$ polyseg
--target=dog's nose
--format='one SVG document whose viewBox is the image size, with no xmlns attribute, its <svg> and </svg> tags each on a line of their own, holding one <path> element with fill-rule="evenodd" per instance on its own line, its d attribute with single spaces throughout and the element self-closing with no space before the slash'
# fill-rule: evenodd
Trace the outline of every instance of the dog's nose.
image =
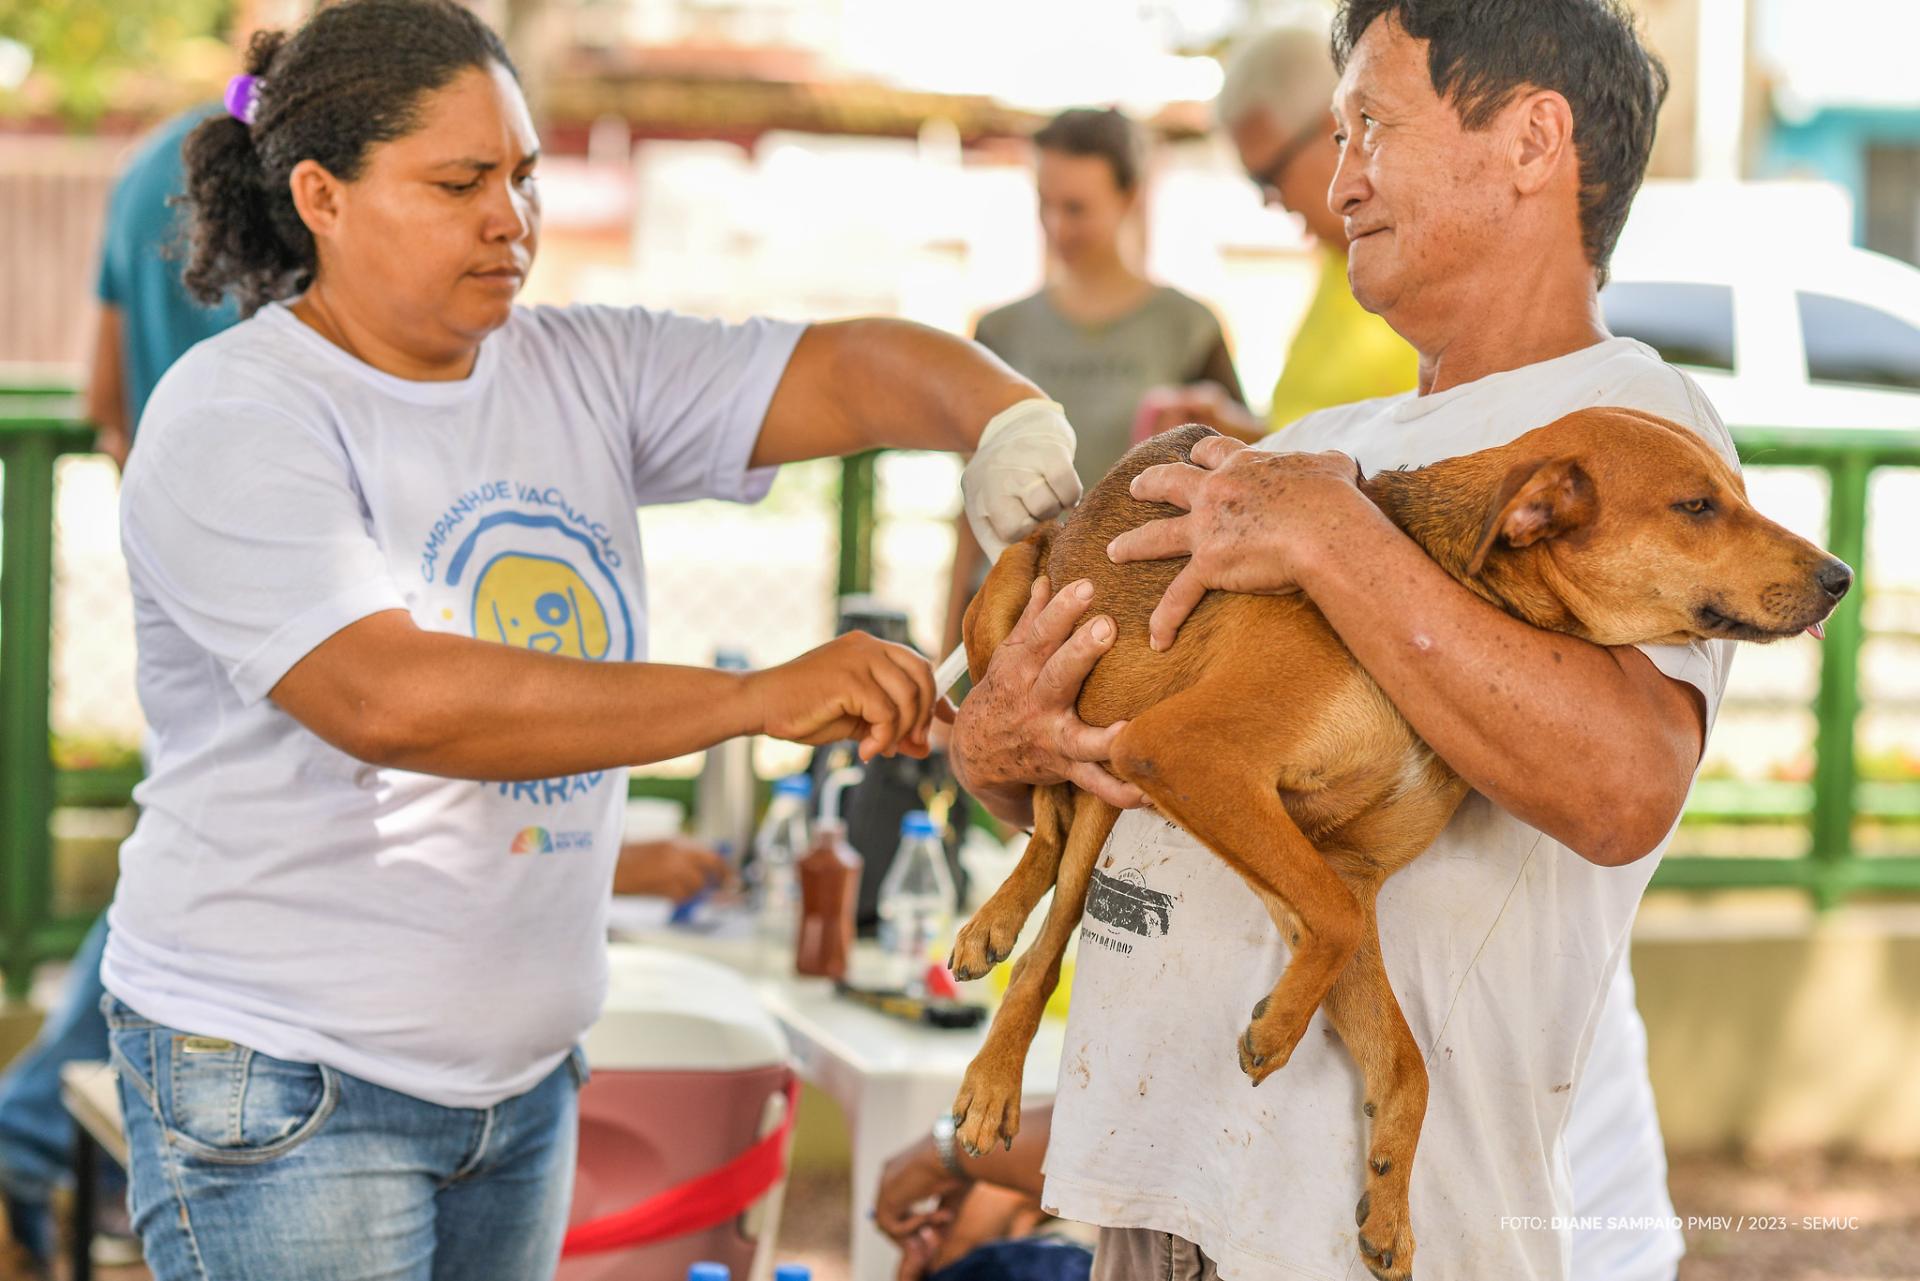
<svg viewBox="0 0 1920 1281">
<path fill-rule="evenodd" d="M 1853 572 L 1847 564 L 1834 558 L 1817 570 L 1816 579 L 1821 588 L 1834 600 L 1838 601 L 1848 592 L 1853 580 Z"/>
</svg>

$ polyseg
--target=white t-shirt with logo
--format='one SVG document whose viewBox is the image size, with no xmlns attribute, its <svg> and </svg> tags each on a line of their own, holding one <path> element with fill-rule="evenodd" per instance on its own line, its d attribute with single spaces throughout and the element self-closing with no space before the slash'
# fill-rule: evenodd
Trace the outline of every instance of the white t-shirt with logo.
<svg viewBox="0 0 1920 1281">
<path fill-rule="evenodd" d="M 1283 971 L 1290 951 L 1254 894 L 1220 859 L 1153 811 L 1123 813 L 1096 868 L 1085 914 L 1046 1169 L 1047 1209 L 1095 1225 L 1166 1230 L 1197 1243 L 1229 1280 L 1367 1281 L 1356 1243 L 1355 1206 L 1364 1189 L 1366 1122 L 1361 1074 L 1318 1011 L 1287 1066 L 1255 1091 L 1239 1069 L 1235 1047 L 1255 1005 Z M 1623 868 L 1601 868 L 1472 792 L 1428 851 L 1385 883 L 1378 900 L 1379 929 L 1388 975 L 1430 1072 L 1430 1100 L 1410 1190 L 1416 1274 L 1432 1281 L 1560 1281 L 1574 1275 L 1569 1255 L 1575 1196 L 1563 1130 L 1638 903 L 1664 849 Z M 1731 460 L 1733 443 L 1697 387 L 1641 343 L 1618 339 L 1431 395 L 1380 399 L 1313 414 L 1268 440 L 1270 449 L 1348 451 L 1366 471 L 1415 466 L 1497 445 L 1584 406 L 1622 404 L 1690 425 Z M 1731 642 L 1641 647 L 1663 673 L 1701 689 L 1711 718 L 1726 682 Z M 1648 1181 L 1629 1182 L 1619 1213 L 1665 1203 Z"/>
<path fill-rule="evenodd" d="M 288 1059 L 316 1062 L 443 1106 L 486 1107 L 526 1090 L 551 1071 L 597 1017 L 605 984 L 604 921 L 625 793 L 624 769 L 506 783 L 455 780 L 368 765 L 326 744 L 266 697 L 293 664 L 344 626 L 375 612 L 405 608 L 421 628 L 593 661 L 645 661 L 648 611 L 636 507 L 701 498 L 756 501 L 771 485 L 772 469 L 747 469 L 766 411 L 803 326 L 760 320 L 734 325 L 642 309 L 522 308 L 481 346 L 473 373 L 458 382 L 413 382 L 375 371 L 275 304 L 187 353 L 164 377 L 146 408 L 122 496 L 123 542 L 135 600 L 140 698 L 152 731 L 153 769 L 136 793 L 142 817 L 124 849 L 103 974 L 107 988 L 145 1017 Z"/>
</svg>

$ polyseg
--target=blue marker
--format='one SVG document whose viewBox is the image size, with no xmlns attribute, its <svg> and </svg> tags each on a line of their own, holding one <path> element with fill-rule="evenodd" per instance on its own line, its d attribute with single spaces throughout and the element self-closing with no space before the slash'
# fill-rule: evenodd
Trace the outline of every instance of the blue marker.
<svg viewBox="0 0 1920 1281">
<path fill-rule="evenodd" d="M 695 916 L 699 910 L 711 897 L 720 882 L 710 879 L 704 887 L 675 905 L 669 917 L 669 925 L 693 925 Z M 715 847 L 723 859 L 731 860 L 731 848 L 729 843 L 721 842 Z"/>
</svg>

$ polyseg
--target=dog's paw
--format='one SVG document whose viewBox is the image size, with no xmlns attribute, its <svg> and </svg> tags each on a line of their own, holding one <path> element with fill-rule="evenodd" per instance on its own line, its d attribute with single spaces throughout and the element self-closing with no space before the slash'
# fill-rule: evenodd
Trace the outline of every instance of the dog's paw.
<svg viewBox="0 0 1920 1281">
<path fill-rule="evenodd" d="M 955 1136 L 969 1156 L 979 1157 L 998 1141 L 1010 1149 L 1020 1127 L 1020 1079 L 1017 1071 L 1009 1081 L 1001 1074 L 983 1067 L 976 1061 L 967 1071 L 953 1109 L 956 1126 Z"/>
<path fill-rule="evenodd" d="M 1286 1064 L 1304 1032 L 1311 1011 L 1304 1017 L 1274 1005 L 1270 997 L 1263 999 L 1254 1007 L 1252 1021 L 1240 1039 L 1237 1046 L 1240 1067 L 1256 1087 Z"/>
<path fill-rule="evenodd" d="M 984 977 L 998 964 L 1011 955 L 1022 922 L 1003 919 L 1010 914 L 996 911 L 994 902 L 989 901 L 958 933 L 948 966 L 955 978 L 963 982 Z"/>
<path fill-rule="evenodd" d="M 1365 1266 L 1376 1281 L 1411 1281 L 1414 1246 L 1405 1194 L 1390 1187 L 1376 1187 L 1363 1194 L 1356 1208 L 1356 1220 L 1359 1226 L 1358 1245 Z"/>
</svg>

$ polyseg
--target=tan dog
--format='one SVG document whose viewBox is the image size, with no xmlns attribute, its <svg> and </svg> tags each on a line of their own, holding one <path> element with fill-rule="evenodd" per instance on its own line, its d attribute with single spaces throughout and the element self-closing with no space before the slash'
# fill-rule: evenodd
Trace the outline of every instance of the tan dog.
<svg viewBox="0 0 1920 1281">
<path fill-rule="evenodd" d="M 1118 634 L 1079 694 L 1079 714 L 1095 727 L 1130 720 L 1114 744 L 1111 769 L 1244 877 L 1293 947 L 1290 962 L 1237 1045 L 1241 1066 L 1256 1085 L 1284 1064 L 1321 1004 L 1362 1071 L 1371 1130 L 1366 1191 L 1356 1208 L 1364 1261 L 1384 1281 L 1410 1277 L 1413 1247 L 1406 1197 L 1428 1096 L 1424 1063 L 1388 982 L 1375 925 L 1379 886 L 1433 843 L 1469 787 L 1422 742 L 1306 597 L 1208 594 L 1164 654 L 1149 647 L 1148 618 L 1183 561 L 1112 564 L 1105 549 L 1121 533 L 1176 509 L 1133 500 L 1128 486 L 1146 467 L 1182 459 L 1211 429 L 1189 425 L 1134 447 L 1062 526 L 1043 529 L 1002 556 L 964 620 L 974 679 L 1018 619 L 1040 572 L 1057 585 L 1088 578 Z M 1769 640 L 1801 633 L 1825 618 L 1852 582 L 1847 566 L 1751 509 L 1739 474 L 1692 432 L 1646 413 L 1601 407 L 1575 413 L 1497 448 L 1363 480 L 1362 491 L 1466 588 L 1524 621 L 1604 645 L 1680 642 L 1697 637 Z M 1050 887 L 1056 891 L 1040 937 L 1019 962 L 983 1049 L 971 1064 L 954 1108 L 960 1140 L 974 1153 L 1017 1133 L 1022 1064 L 1118 811 L 1068 784 L 1034 789 L 1035 832 L 1018 867 L 959 934 L 951 964 L 959 978 L 979 977 L 1008 955 L 1025 919 Z"/>
</svg>

